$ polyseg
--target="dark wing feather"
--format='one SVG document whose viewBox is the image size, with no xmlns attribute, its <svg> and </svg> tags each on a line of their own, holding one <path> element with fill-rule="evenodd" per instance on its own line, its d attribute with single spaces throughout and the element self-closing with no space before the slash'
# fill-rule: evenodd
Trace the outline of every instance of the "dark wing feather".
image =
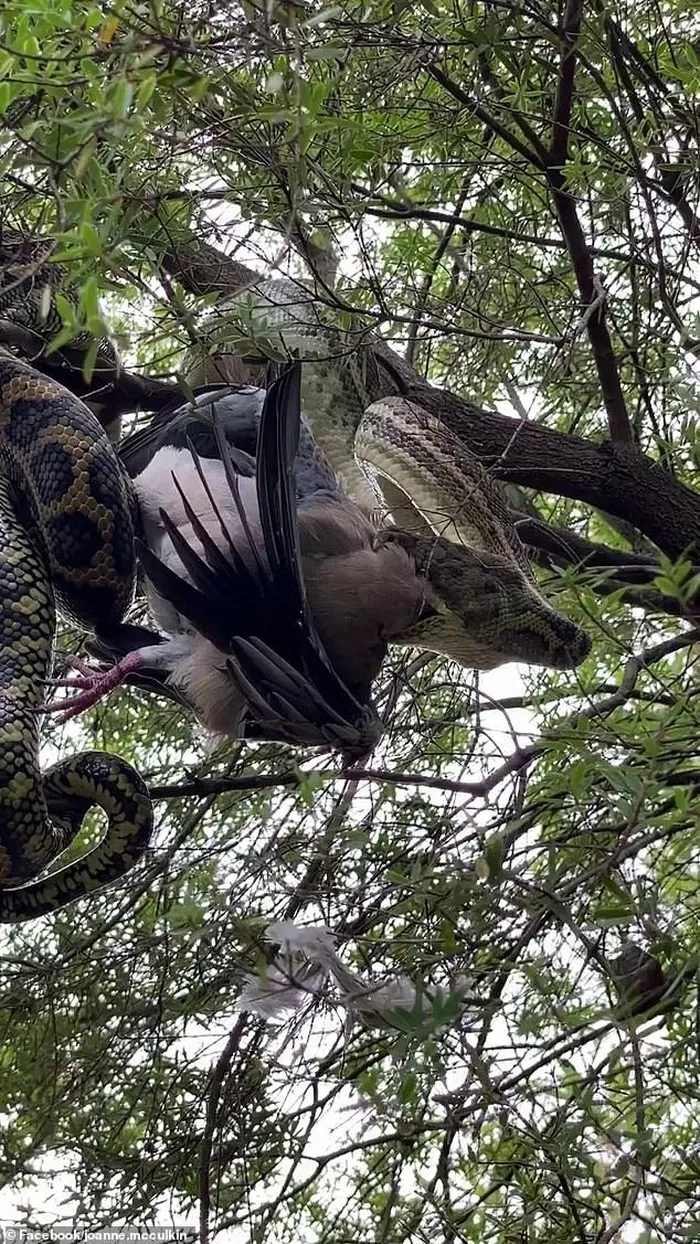
<svg viewBox="0 0 700 1244">
<path fill-rule="evenodd" d="M 287 618 L 297 631 L 296 640 L 297 654 L 293 664 L 300 665 L 327 705 L 333 705 L 339 717 L 348 723 L 363 720 L 367 710 L 374 712 L 373 707 L 359 702 L 338 676 L 329 659 L 308 606 L 301 567 L 302 563 L 298 529 L 294 469 L 300 432 L 301 394 L 301 365 L 295 362 L 276 383 L 274 401 L 266 401 L 260 425 L 257 453 L 257 477 L 260 516 L 266 551 L 275 585 L 282 591 L 289 608 Z"/>
<path fill-rule="evenodd" d="M 294 465 L 300 431 L 300 365 L 295 363 L 268 389 L 259 423 L 256 465 L 256 482 L 265 556 L 255 543 L 239 498 L 235 459 L 214 408 L 214 425 L 218 449 L 230 492 L 235 499 L 254 563 L 253 570 L 240 555 L 210 494 L 210 500 L 223 532 L 228 556 L 217 546 L 179 490 L 201 553 L 192 547 L 163 510 L 160 515 L 174 547 L 192 582 L 188 583 L 166 567 L 140 542 L 137 547 L 144 570 L 158 592 L 205 637 L 230 656 L 228 671 L 247 699 L 251 720 L 278 737 L 301 743 L 337 743 L 349 753 L 365 754 L 380 736 L 379 723 L 372 705 L 358 702 L 335 672 L 327 656 L 308 608 L 302 574 L 297 522 Z M 197 466 L 197 450 L 191 445 L 191 452 Z"/>
<path fill-rule="evenodd" d="M 199 588 L 188 582 L 162 563 L 142 541 L 136 540 L 135 544 L 137 555 L 146 575 L 160 596 L 169 601 L 179 613 L 189 621 L 194 628 L 218 647 L 226 652 L 230 630 L 225 595 L 221 594 L 217 586 L 216 578 L 194 549 L 181 537 L 173 523 L 167 528 L 177 533 L 179 552 L 181 540 L 187 561 L 196 569 Z"/>
<path fill-rule="evenodd" d="M 226 480 L 235 503 L 240 522 L 245 535 L 248 547 L 260 575 L 261 587 L 268 580 L 269 576 L 266 572 L 257 544 L 250 529 L 246 512 L 241 500 L 238 479 L 235 467 L 235 461 L 231 452 L 231 447 L 226 438 L 221 424 L 215 416 L 215 431 L 220 460 L 224 468 Z M 232 552 L 234 560 L 239 557 L 230 534 L 226 532 L 227 543 Z M 259 479 L 258 464 L 256 458 L 256 491 L 259 491 Z M 222 529 L 224 524 L 217 512 Z"/>
<path fill-rule="evenodd" d="M 300 364 L 295 364 L 286 371 L 269 391 L 259 429 L 257 451 L 257 481 L 260 516 L 265 546 L 274 582 L 296 606 L 295 621 L 301 622 L 305 612 L 306 599 L 301 570 L 301 554 L 298 535 L 294 465 L 299 441 L 301 404 L 300 399 L 301 369 Z"/>
<path fill-rule="evenodd" d="M 139 429 L 123 441 L 119 448 L 119 455 L 132 479 L 141 473 L 161 448 L 167 445 L 184 449 L 190 440 L 201 457 L 214 458 L 218 456 L 213 411 L 217 408 L 228 440 L 232 447 L 240 473 L 251 477 L 255 474 L 254 449 L 260 408 L 255 398 L 262 404 L 262 393 L 248 386 L 237 388 L 230 386 L 207 386 L 195 391 L 194 401 L 160 411 L 146 427 Z"/>
</svg>

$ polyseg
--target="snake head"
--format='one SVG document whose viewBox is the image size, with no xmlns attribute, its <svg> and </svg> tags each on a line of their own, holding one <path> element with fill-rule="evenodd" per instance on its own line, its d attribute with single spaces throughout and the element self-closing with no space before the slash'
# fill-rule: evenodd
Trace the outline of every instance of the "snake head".
<svg viewBox="0 0 700 1244">
<path fill-rule="evenodd" d="M 391 637 L 391 643 L 408 644 L 444 654 L 472 669 L 490 669 L 511 661 L 562 669 L 576 667 L 591 649 L 590 637 L 575 624 L 552 608 L 539 593 L 535 584 L 515 561 L 501 555 L 453 543 L 441 537 L 417 535 L 392 528 L 380 534 L 381 542 L 397 541 L 413 559 L 417 573 L 425 579 L 425 606 L 419 619 L 406 631 Z"/>
</svg>

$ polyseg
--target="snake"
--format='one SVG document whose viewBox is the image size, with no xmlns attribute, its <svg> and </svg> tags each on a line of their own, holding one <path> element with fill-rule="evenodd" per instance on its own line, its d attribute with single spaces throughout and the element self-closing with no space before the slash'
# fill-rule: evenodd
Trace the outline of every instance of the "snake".
<svg viewBox="0 0 700 1244">
<path fill-rule="evenodd" d="M 148 790 L 136 769 L 118 756 L 92 751 L 69 757 L 42 773 L 39 754 L 43 690 L 51 674 L 57 608 L 74 625 L 93 631 L 122 622 L 134 595 L 136 572 L 134 537 L 137 504 L 131 483 L 103 429 L 85 404 L 54 380 L 0 348 L 0 922 L 17 922 L 50 912 L 121 877 L 140 860 L 150 840 L 154 820 Z M 402 498 L 415 523 L 502 558 L 513 570 L 518 589 L 501 603 L 495 627 L 551 639 L 553 652 L 566 633 L 574 664 L 588 652 L 588 636 L 570 645 L 572 624 L 543 601 L 499 491 L 477 457 L 416 404 L 379 392 L 370 348 L 349 346 L 319 315 L 313 296 L 291 281 L 261 281 L 238 302 L 227 300 L 217 311 L 226 333 L 236 324 L 238 356 L 244 342 L 304 358 L 302 398 L 315 436 L 358 505 L 375 515 L 378 495 L 360 461 L 370 462 L 389 497 Z M 0 313 L 45 333 L 57 329 L 41 308 L 51 305 L 57 273 L 20 249 L 0 281 Z M 78 836 L 86 812 L 97 805 L 107 814 L 107 829 L 98 845 L 64 867 L 55 864 Z M 482 623 L 470 600 L 475 640 L 488 650 L 494 615 Z M 188 383 L 212 381 L 201 361 L 188 372 Z M 227 356 L 225 338 L 215 359 L 215 379 L 231 379 L 220 367 Z"/>
<path fill-rule="evenodd" d="M 62 760 L 43 773 L 40 766 L 40 728 L 45 689 L 51 673 L 57 609 L 72 623 L 89 631 L 122 620 L 133 598 L 136 572 L 134 545 L 135 500 L 129 480 L 100 424 L 84 404 L 62 386 L 3 349 L 0 353 L 0 922 L 17 922 L 45 914 L 116 880 L 135 865 L 147 847 L 153 828 L 152 804 L 145 784 L 136 770 L 119 756 L 90 750 Z M 61 867 L 59 859 L 79 833 L 86 812 L 96 804 L 107 814 L 107 827 L 99 843 L 79 858 Z M 58 860 L 60 866 L 43 876 Z"/>
<path fill-rule="evenodd" d="M 561 614 L 542 596 L 523 544 L 510 517 L 503 492 L 477 455 L 429 412 L 400 395 L 385 392 L 372 343 L 365 338 L 353 341 L 325 314 L 313 291 L 300 282 L 278 277 L 257 279 L 232 293 L 228 291 L 200 325 L 200 344 L 189 351 L 182 368 L 187 384 L 255 382 L 255 366 L 268 357 L 298 357 L 303 361 L 302 402 L 314 435 L 352 499 L 376 523 L 379 537 L 386 538 L 386 520 L 412 532 L 431 533 L 452 543 L 448 589 L 480 655 L 479 668 L 493 668 L 503 662 L 503 637 L 517 636 L 520 659 L 542 665 L 542 649 L 552 654 L 551 665 L 562 665 L 557 656 L 565 646 L 575 666 L 590 652 L 590 637 Z M 461 551 L 494 556 L 511 572 L 509 589 L 503 591 L 496 612 L 491 599 L 472 596 L 459 603 L 460 557 Z M 440 636 L 440 620 L 413 627 L 410 638 L 416 647 L 450 652 L 450 638 Z M 463 582 L 473 584 L 473 576 L 465 573 Z"/>
<path fill-rule="evenodd" d="M 105 367 L 111 374 L 118 366 L 118 358 L 114 343 L 103 335 L 97 336 L 86 330 L 76 331 L 75 324 L 67 326 L 59 313 L 56 295 L 60 294 L 66 307 L 77 318 L 77 287 L 67 266 L 52 259 L 57 243 L 45 238 L 23 234 L 0 226 L 0 323 L 3 329 L 3 338 L 6 342 L 12 335 L 12 325 L 26 329 L 36 340 L 37 347 L 43 355 L 46 344 L 59 334 L 70 338 L 54 351 L 56 358 L 66 367 L 82 368 L 87 352 L 93 351 L 93 374 Z"/>
</svg>

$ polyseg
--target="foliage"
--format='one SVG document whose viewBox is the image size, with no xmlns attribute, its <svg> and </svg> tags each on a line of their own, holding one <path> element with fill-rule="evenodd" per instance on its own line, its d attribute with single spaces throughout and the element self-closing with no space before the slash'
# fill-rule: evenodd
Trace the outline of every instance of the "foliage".
<svg viewBox="0 0 700 1244">
<path fill-rule="evenodd" d="M 394 1241 L 677 1242 L 700 1235 L 696 962 L 700 954 L 697 888 L 698 816 L 697 558 L 681 524 L 697 512 L 692 492 L 672 534 L 686 558 L 660 557 L 643 526 L 626 521 L 612 484 L 608 506 L 592 507 L 573 441 L 564 441 L 546 492 L 523 467 L 513 504 L 544 521 L 563 548 L 568 534 L 605 546 L 608 563 L 543 556 L 542 586 L 593 634 L 593 653 L 575 673 L 514 672 L 479 680 L 436 660 L 394 655 L 377 695 L 391 722 L 370 770 L 342 775 L 329 758 L 231 744 L 209 753 L 181 714 L 137 692 L 122 692 L 80 726 L 88 741 L 134 758 L 153 788 L 162 815 L 148 869 L 94 900 L 8 932 L 3 970 L 0 1081 L 8 1218 L 45 1222 L 61 1199 L 90 1227 L 174 1219 L 232 1240 Z M 3 226 L 48 236 L 79 294 L 77 326 L 97 330 L 105 316 L 127 359 L 155 376 L 174 372 L 210 301 L 175 280 L 165 258 L 198 237 L 247 262 L 323 268 L 330 238 L 341 257 L 338 281 L 324 292 L 344 326 L 381 331 L 421 374 L 472 401 L 633 456 L 641 449 L 692 490 L 700 452 L 697 432 L 699 26 L 685 4 L 597 0 L 591 6 L 388 0 L 362 4 L 118 2 L 109 8 L 83 0 L 7 0 L 0 21 Z M 269 964 L 265 925 L 286 919 L 333 929 L 340 959 L 368 982 L 408 977 L 420 1001 L 379 1024 L 331 982 L 272 1025 L 234 1009 L 244 978 Z M 627 938 L 648 944 L 676 990 L 671 1008 L 619 1017 L 610 963 Z M 83 743 L 74 732 L 50 737 L 62 752 Z"/>
</svg>

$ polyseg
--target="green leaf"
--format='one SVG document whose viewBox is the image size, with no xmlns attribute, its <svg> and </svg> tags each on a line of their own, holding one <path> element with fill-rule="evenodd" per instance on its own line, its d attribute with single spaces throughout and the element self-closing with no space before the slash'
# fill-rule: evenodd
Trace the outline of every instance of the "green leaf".
<svg viewBox="0 0 700 1244">
<path fill-rule="evenodd" d="M 118 79 L 112 88 L 109 98 L 110 107 L 115 116 L 122 119 L 126 117 L 130 110 L 133 98 L 134 90 L 132 83 L 127 79 L 123 77 Z"/>
<path fill-rule="evenodd" d="M 80 181 L 86 173 L 95 153 L 97 146 L 97 140 L 93 135 L 84 145 L 80 151 L 74 165 L 74 174 L 76 181 Z"/>
<path fill-rule="evenodd" d="M 81 223 L 80 230 L 80 236 L 81 240 L 85 245 L 88 251 L 94 255 L 99 256 L 102 252 L 103 247 L 99 234 L 90 220 L 85 220 Z M 90 284 L 91 282 L 95 284 L 95 291 L 97 289 L 95 278 L 89 278 L 84 288 L 92 288 Z M 85 293 L 82 298 L 85 300 Z M 87 308 L 87 303 L 83 303 Z M 95 292 L 95 300 L 97 296 Z"/>
<path fill-rule="evenodd" d="M 82 374 L 87 383 L 91 380 L 97 359 L 99 345 L 96 339 L 90 342 L 84 357 L 82 368 Z"/>
<path fill-rule="evenodd" d="M 486 841 L 484 848 L 484 858 L 488 867 L 488 875 L 490 880 L 497 880 L 501 873 L 504 857 L 504 842 L 501 835 L 494 835 Z"/>
<path fill-rule="evenodd" d="M 139 86 L 136 99 L 136 111 L 141 112 L 145 109 L 151 98 L 155 90 L 158 81 L 156 73 L 154 72 L 145 76 L 142 80 Z"/>
<path fill-rule="evenodd" d="M 338 6 L 333 6 L 321 10 L 304 21 L 302 25 L 302 29 L 314 29 L 314 28 L 335 20 L 342 16 L 343 10 Z"/>
<path fill-rule="evenodd" d="M 314 61 L 319 61 L 336 60 L 341 62 L 345 60 L 348 50 L 341 46 L 326 45 L 326 47 L 310 48 L 307 54 L 309 60 Z"/>
</svg>

